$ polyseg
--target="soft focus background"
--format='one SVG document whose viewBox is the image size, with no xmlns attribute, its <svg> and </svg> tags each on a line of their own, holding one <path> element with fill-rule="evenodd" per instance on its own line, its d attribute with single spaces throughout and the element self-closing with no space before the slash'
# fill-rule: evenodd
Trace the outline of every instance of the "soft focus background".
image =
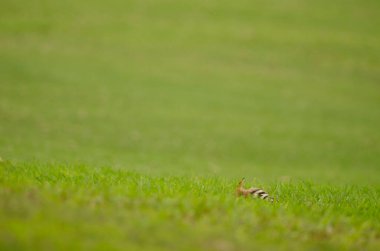
<svg viewBox="0 0 380 251">
<path fill-rule="evenodd" d="M 103 167 L 153 176 L 210 177 L 226 179 L 226 187 L 243 176 L 266 182 L 274 182 L 294 179 L 307 180 L 314 183 L 367 186 L 378 189 L 380 185 L 380 3 L 376 0 L 287 0 L 282 1 L 260 0 L 190 0 L 98 1 L 2 0 L 0 4 L 0 156 L 23 168 L 34 166 L 43 173 L 60 166 L 86 166 L 86 174 Z M 230 250 L 235 244 L 217 244 L 217 250 Z M 12 176 L 12 185 L 22 175 L 21 171 Z M 373 235 L 378 241 L 380 231 L 376 230 Z M 373 223 L 372 217 L 362 222 Z"/>
<path fill-rule="evenodd" d="M 117 1 L 2 1 L 0 13 L 1 44 L 0 111 L 0 148 L 2 157 L 14 160 L 73 161 L 115 165 L 152 172 L 180 172 L 230 174 L 249 172 L 253 175 L 277 177 L 282 175 L 308 177 L 312 174 L 326 180 L 345 179 L 380 182 L 380 34 L 379 1 L 369 1 Z"/>
</svg>

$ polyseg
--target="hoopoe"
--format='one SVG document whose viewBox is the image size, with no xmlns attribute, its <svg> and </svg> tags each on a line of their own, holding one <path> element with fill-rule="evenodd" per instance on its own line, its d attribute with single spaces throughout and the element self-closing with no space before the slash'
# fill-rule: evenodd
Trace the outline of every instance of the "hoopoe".
<svg viewBox="0 0 380 251">
<path fill-rule="evenodd" d="M 248 189 L 245 189 L 243 186 L 245 178 L 243 178 L 238 184 L 236 191 L 237 196 L 242 196 L 247 197 L 250 195 L 255 196 L 253 197 L 258 197 L 265 200 L 270 200 L 268 201 L 273 202 L 274 199 L 271 197 L 266 192 L 259 188 L 256 188 L 252 187 Z"/>
</svg>

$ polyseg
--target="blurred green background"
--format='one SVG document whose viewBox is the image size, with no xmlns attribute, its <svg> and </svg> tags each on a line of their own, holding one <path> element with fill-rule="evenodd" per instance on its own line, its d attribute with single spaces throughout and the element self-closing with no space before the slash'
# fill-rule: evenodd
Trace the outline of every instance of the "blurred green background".
<svg viewBox="0 0 380 251">
<path fill-rule="evenodd" d="M 234 177 L 244 176 L 271 179 L 297 177 L 324 182 L 331 181 L 380 184 L 380 2 L 376 0 L 352 0 L 318 1 L 304 0 L 270 1 L 266 0 L 208 1 L 149 0 L 145 1 L 87 1 L 2 0 L 0 10 L 0 157 L 18 162 L 88 163 L 94 165 L 105 165 L 158 174 L 216 175 Z"/>
</svg>

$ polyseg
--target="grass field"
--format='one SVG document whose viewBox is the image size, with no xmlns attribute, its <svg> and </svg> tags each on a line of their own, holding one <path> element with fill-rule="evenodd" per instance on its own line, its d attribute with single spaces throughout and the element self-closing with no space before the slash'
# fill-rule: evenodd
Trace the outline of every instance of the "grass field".
<svg viewBox="0 0 380 251">
<path fill-rule="evenodd" d="M 151 177 L 122 169 L 61 165 L 20 165 L 12 166 L 6 163 L 1 166 L 1 225 L 0 232 L 2 248 L 13 250 L 76 250 L 225 250 L 260 250 L 264 249 L 311 250 L 328 250 L 345 249 L 363 250 L 370 249 L 377 250 L 380 246 L 379 198 L 380 189 L 351 185 L 340 186 L 320 185 L 299 181 L 287 181 L 272 183 L 265 187 L 279 198 L 274 204 L 258 199 L 237 199 L 233 193 L 236 184 L 229 179 L 217 177 Z"/>
<path fill-rule="evenodd" d="M 204 1 L 199 0 L 95 1 L 2 0 L 0 10 L 0 156 L 3 160 L 0 165 L 0 249 L 17 250 L 93 249 L 130 250 L 250 250 L 254 249 L 293 250 L 322 250 L 331 249 L 380 250 L 380 32 L 380 2 L 376 0 L 321 1 L 299 0 L 273 1 L 268 0 Z M 240 177 L 246 177 L 250 185 L 261 186 L 279 200 L 273 204 L 259 200 L 234 198 L 234 189 Z"/>
</svg>

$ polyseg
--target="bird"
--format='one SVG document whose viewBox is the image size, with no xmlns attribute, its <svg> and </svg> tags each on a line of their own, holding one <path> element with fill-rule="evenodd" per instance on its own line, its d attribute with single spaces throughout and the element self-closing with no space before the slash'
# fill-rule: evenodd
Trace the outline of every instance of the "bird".
<svg viewBox="0 0 380 251">
<path fill-rule="evenodd" d="M 236 190 L 236 194 L 238 197 L 242 196 L 247 197 L 250 195 L 254 197 L 258 197 L 264 200 L 269 200 L 267 201 L 273 202 L 274 200 L 271 196 L 260 188 L 256 188 L 252 187 L 248 189 L 246 189 L 243 187 L 245 179 L 246 178 L 242 178 L 240 182 L 238 184 Z"/>
</svg>

